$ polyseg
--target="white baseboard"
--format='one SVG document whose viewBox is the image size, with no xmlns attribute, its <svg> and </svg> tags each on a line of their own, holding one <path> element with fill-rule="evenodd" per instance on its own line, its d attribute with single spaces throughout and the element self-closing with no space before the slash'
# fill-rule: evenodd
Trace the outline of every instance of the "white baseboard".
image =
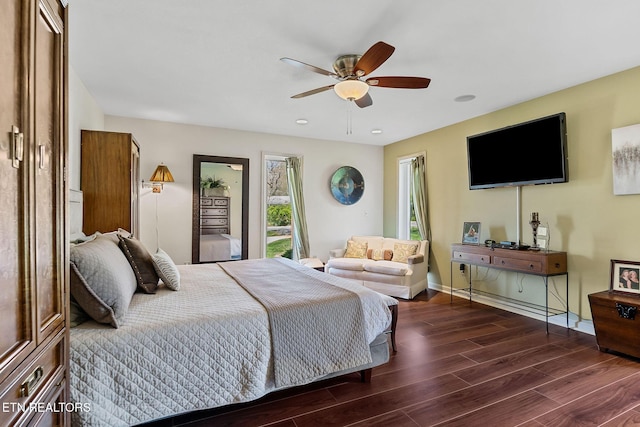
<svg viewBox="0 0 640 427">
<path fill-rule="evenodd" d="M 545 321 L 545 315 L 544 310 L 540 311 L 526 306 L 517 304 L 517 302 L 507 301 L 487 295 L 479 295 L 473 294 L 472 300 L 490 306 L 538 320 Z M 567 323 L 567 313 L 565 313 L 549 316 L 548 321 L 549 323 L 592 335 L 596 335 L 592 320 L 580 319 L 577 313 L 569 312 Z M 450 287 L 443 287 L 439 284 L 429 283 L 429 288 L 445 293 L 450 294 Z"/>
</svg>

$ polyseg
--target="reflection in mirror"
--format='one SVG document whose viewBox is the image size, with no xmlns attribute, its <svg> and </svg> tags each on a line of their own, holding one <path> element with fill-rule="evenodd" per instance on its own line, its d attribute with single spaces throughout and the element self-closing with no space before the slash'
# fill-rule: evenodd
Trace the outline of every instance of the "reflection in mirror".
<svg viewBox="0 0 640 427">
<path fill-rule="evenodd" d="M 198 263 L 248 259 L 248 159 L 216 156 L 194 155 L 193 172 L 193 207 L 192 230 L 192 263 Z"/>
</svg>

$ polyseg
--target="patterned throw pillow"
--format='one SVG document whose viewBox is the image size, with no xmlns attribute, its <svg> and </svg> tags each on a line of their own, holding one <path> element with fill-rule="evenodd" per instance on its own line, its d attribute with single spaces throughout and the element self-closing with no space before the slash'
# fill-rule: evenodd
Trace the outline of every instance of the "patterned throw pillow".
<svg viewBox="0 0 640 427">
<path fill-rule="evenodd" d="M 408 261 L 408 257 L 416 254 L 418 251 L 419 244 L 407 243 L 395 243 L 394 245 L 392 261 L 407 263 Z"/>
<path fill-rule="evenodd" d="M 387 261 L 391 260 L 393 255 L 393 251 L 389 249 L 373 249 L 369 248 L 367 251 L 367 258 L 378 261 L 379 260 L 387 260 Z"/>
<path fill-rule="evenodd" d="M 176 291 L 180 289 L 180 274 L 176 266 L 168 254 L 160 248 L 158 248 L 155 254 L 152 255 L 153 264 L 158 274 L 167 288 Z"/>
<path fill-rule="evenodd" d="M 119 246 L 129 262 L 137 280 L 137 290 L 149 294 L 154 294 L 157 290 L 159 280 L 159 276 L 156 271 L 151 256 L 144 245 L 138 240 L 132 237 L 124 237 L 118 233 Z"/>
<path fill-rule="evenodd" d="M 367 254 L 368 244 L 366 241 L 358 241 L 348 240 L 346 251 L 344 257 L 347 258 L 367 258 Z"/>
</svg>

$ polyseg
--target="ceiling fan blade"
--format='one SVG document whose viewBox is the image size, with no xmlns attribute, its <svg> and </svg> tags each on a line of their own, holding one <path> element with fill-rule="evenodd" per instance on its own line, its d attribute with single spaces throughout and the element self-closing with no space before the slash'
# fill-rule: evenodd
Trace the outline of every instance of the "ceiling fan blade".
<svg viewBox="0 0 640 427">
<path fill-rule="evenodd" d="M 369 93 L 367 93 L 362 97 L 354 101 L 357 106 L 361 108 L 364 108 L 372 105 L 372 99 Z"/>
<path fill-rule="evenodd" d="M 429 86 L 431 79 L 420 77 L 408 77 L 388 76 L 386 77 L 373 77 L 366 80 L 367 83 L 371 86 L 394 88 L 400 88 L 417 89 L 426 88 Z"/>
<path fill-rule="evenodd" d="M 312 65 L 307 64 L 297 60 L 285 57 L 279 59 L 286 63 L 300 68 L 304 68 L 313 72 L 332 77 L 337 78 L 338 76 L 334 73 L 320 68 Z"/>
<path fill-rule="evenodd" d="M 393 53 L 395 49 L 394 47 L 383 42 L 379 41 L 369 48 L 362 56 L 355 65 L 354 70 L 358 76 L 363 76 L 372 72 L 385 62 Z"/>
<path fill-rule="evenodd" d="M 335 85 L 330 85 L 318 88 L 308 91 L 291 96 L 291 98 L 297 99 L 300 98 L 319 93 L 332 89 Z"/>
</svg>

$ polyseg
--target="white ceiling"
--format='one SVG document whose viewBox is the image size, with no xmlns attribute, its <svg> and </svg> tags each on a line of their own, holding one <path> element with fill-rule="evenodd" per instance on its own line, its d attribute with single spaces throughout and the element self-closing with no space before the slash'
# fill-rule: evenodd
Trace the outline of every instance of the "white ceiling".
<svg viewBox="0 0 640 427">
<path fill-rule="evenodd" d="M 106 114 L 321 139 L 385 145 L 590 80 L 640 65 L 640 0 L 314 0 L 232 0 L 199 0 L 179 1 L 157 0 L 79 0 L 70 2 L 70 61 L 74 70 Z M 337 82 L 332 78 L 288 65 L 278 59 L 287 56 L 330 71 L 335 58 L 342 54 L 361 54 L 379 40 L 396 47 L 394 54 L 369 76 L 415 76 L 432 78 L 430 88 L 413 90 L 371 87 L 372 106 L 361 109 L 328 91 L 300 99 L 289 98 L 295 94 Z M 455 97 L 470 94 L 477 96 L 472 102 L 454 102 Z M 347 114 L 351 114 L 353 134 L 347 135 Z M 294 123 L 298 117 L 310 121 L 303 126 Z M 372 129 L 382 129 L 383 134 L 371 135 Z"/>
</svg>

